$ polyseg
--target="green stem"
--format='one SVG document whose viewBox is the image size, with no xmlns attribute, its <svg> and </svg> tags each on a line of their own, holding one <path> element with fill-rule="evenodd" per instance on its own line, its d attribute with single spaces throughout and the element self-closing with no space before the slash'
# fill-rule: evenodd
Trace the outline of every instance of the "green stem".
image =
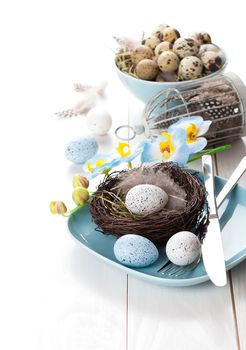
<svg viewBox="0 0 246 350">
<path fill-rule="evenodd" d="M 230 144 L 225 144 L 227 145 L 220 146 L 213 149 L 206 149 L 198 153 L 200 153 L 200 154 L 192 156 L 190 158 L 187 163 L 189 163 L 196 160 L 200 159 L 204 154 L 215 154 L 215 153 L 223 151 L 228 150 L 232 147 L 231 146 Z"/>
<path fill-rule="evenodd" d="M 128 168 L 131 169 L 132 169 L 132 162 L 129 161 L 128 164 Z"/>
</svg>

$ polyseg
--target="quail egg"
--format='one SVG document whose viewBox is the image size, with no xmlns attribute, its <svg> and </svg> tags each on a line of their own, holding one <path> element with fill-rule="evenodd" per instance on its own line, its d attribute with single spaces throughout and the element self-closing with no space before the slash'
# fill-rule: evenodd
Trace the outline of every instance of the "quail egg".
<svg viewBox="0 0 246 350">
<path fill-rule="evenodd" d="M 211 42 L 211 37 L 208 33 L 204 32 L 195 32 L 191 34 L 190 37 L 197 41 L 200 45 L 207 44 L 211 44 L 212 40 Z"/>
<path fill-rule="evenodd" d="M 162 40 L 164 41 L 168 41 L 172 43 L 173 43 L 180 37 L 180 33 L 174 28 L 170 27 L 168 27 L 164 28 L 161 32 L 162 36 Z"/>
<path fill-rule="evenodd" d="M 162 31 L 166 28 L 170 26 L 166 24 L 160 24 L 157 28 L 156 27 L 152 33 L 152 36 L 154 36 L 160 39 L 161 40 L 163 40 L 162 35 Z"/>
<path fill-rule="evenodd" d="M 222 56 L 220 52 L 209 51 L 205 51 L 201 56 L 201 60 L 207 72 L 214 72 L 218 70 L 222 67 L 223 63 L 223 61 Z"/>
<path fill-rule="evenodd" d="M 150 59 L 144 59 L 139 62 L 136 67 L 136 74 L 138 77 L 138 78 L 146 80 L 154 80 L 156 77 L 159 71 L 159 69 L 158 64 L 154 61 Z"/>
<path fill-rule="evenodd" d="M 150 49 L 155 50 L 156 47 L 159 43 L 160 45 L 160 40 L 159 38 L 155 36 L 150 36 L 152 37 L 147 38 L 142 41 L 142 45 L 144 45 L 150 48 Z"/>
<path fill-rule="evenodd" d="M 173 46 L 173 52 L 177 54 L 180 58 L 183 58 L 187 56 L 195 56 L 198 54 L 200 45 L 198 43 L 196 40 L 189 38 L 180 38 L 176 40 Z"/>
<path fill-rule="evenodd" d="M 168 200 L 168 196 L 166 192 L 159 187 L 154 185 L 148 184 L 142 184 L 134 186 L 130 189 L 126 195 L 125 202 L 127 209 L 131 212 L 135 214 L 142 215 L 147 215 L 154 212 L 160 211 L 167 204 Z"/>
<path fill-rule="evenodd" d="M 168 41 L 164 41 L 162 42 L 156 46 L 155 51 L 155 55 L 158 56 L 165 51 L 168 51 L 172 50 L 173 46 L 173 44 Z"/>
<path fill-rule="evenodd" d="M 201 57 L 202 54 L 208 51 L 216 52 L 220 52 L 220 50 L 216 45 L 212 44 L 203 44 L 205 45 L 201 45 L 199 50 L 198 57 Z"/>
<path fill-rule="evenodd" d="M 147 58 L 148 59 L 152 58 L 153 56 L 153 52 L 148 46 L 142 45 L 140 46 L 139 46 L 133 51 L 131 56 L 133 64 L 137 65 L 140 61 Z"/>
<path fill-rule="evenodd" d="M 196 260 L 200 256 L 201 252 L 201 245 L 199 240 L 197 236 L 191 232 L 187 231 L 182 231 L 173 235 L 168 241 L 166 247 L 166 253 L 169 260 L 173 263 L 180 266 L 184 266 L 190 264 Z"/>
<path fill-rule="evenodd" d="M 114 247 L 114 253 L 117 260 L 122 264 L 131 267 L 145 267 L 150 265 L 154 263 L 158 259 L 159 255 L 158 250 L 154 244 L 148 239 L 139 235 L 132 234 L 128 234 L 121 237 L 115 242 Z"/>
<path fill-rule="evenodd" d="M 78 164 L 82 164 L 84 163 L 91 158 L 97 153 L 98 149 L 98 144 L 95 138 L 90 136 L 86 136 L 70 141 L 67 145 L 65 151 L 65 155 L 68 160 L 74 163 Z"/>
<path fill-rule="evenodd" d="M 201 60 L 198 58 L 194 56 L 189 56 L 182 59 L 179 66 L 178 75 L 180 80 L 192 80 L 200 77 L 202 73 L 203 69 L 203 65 Z"/>
<path fill-rule="evenodd" d="M 161 71 L 164 72 L 172 72 L 176 71 L 179 65 L 179 59 L 177 55 L 173 52 L 169 51 L 164 51 L 158 58 L 158 65 Z"/>
</svg>

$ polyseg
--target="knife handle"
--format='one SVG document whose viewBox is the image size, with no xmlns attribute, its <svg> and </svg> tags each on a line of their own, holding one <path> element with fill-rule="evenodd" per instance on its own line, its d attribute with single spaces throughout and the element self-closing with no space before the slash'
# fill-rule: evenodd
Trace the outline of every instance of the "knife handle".
<svg viewBox="0 0 246 350">
<path fill-rule="evenodd" d="M 238 181 L 244 173 L 246 170 L 246 156 L 244 156 L 237 167 L 236 168 L 233 173 L 224 186 L 218 195 L 216 199 L 218 209 L 223 202 L 232 189 L 234 188 Z"/>
<path fill-rule="evenodd" d="M 211 155 L 203 155 L 202 158 L 202 166 L 204 177 L 205 186 L 207 191 L 207 200 L 209 208 L 210 213 L 210 217 L 213 215 L 217 216 L 217 210 L 215 196 L 214 174 L 213 163 Z"/>
</svg>

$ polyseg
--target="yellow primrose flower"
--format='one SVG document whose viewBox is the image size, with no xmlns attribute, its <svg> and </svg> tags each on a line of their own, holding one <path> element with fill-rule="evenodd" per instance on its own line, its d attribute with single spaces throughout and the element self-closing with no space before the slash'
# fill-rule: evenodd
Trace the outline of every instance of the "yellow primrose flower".
<svg viewBox="0 0 246 350">
<path fill-rule="evenodd" d="M 171 156 L 175 151 L 176 147 L 173 145 L 172 140 L 172 135 L 166 132 L 162 132 L 160 139 L 160 151 L 163 157 L 163 159 L 167 159 L 171 157 Z M 165 136 L 165 140 L 163 140 L 162 136 Z"/>
<path fill-rule="evenodd" d="M 120 156 L 124 158 L 129 156 L 131 153 L 129 144 L 123 142 L 119 142 L 117 147 L 116 150 L 120 155 Z"/>
</svg>

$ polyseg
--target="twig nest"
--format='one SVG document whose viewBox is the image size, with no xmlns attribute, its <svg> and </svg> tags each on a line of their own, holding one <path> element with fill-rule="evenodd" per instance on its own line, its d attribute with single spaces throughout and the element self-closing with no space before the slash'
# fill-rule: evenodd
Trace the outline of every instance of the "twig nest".
<svg viewBox="0 0 246 350">
<path fill-rule="evenodd" d="M 131 55 L 132 63 L 136 65 L 142 60 L 145 59 L 151 59 L 153 56 L 153 51 L 148 47 L 144 45 L 140 45 L 142 46 L 139 46 L 133 51 Z"/>
<path fill-rule="evenodd" d="M 140 215 L 144 215 L 159 211 L 166 206 L 168 200 L 168 196 L 165 191 L 164 191 L 159 187 L 154 185 L 144 184 L 139 185 L 135 186 L 129 190 L 129 191 L 126 195 L 125 203 L 128 210 L 133 213 Z"/>
<path fill-rule="evenodd" d="M 181 58 L 183 58 L 187 56 L 194 56 L 198 54 L 200 45 L 199 44 L 197 41 L 191 38 L 180 38 L 176 40 L 173 46 L 173 51 Z"/>
<path fill-rule="evenodd" d="M 189 56 L 182 59 L 179 66 L 178 75 L 181 80 L 191 80 L 196 79 L 201 76 L 203 69 L 203 65 L 201 61 L 198 57 L 193 56 Z"/>
<path fill-rule="evenodd" d="M 136 74 L 138 77 L 139 78 L 145 80 L 154 80 L 156 77 L 159 71 L 159 70 L 158 66 L 156 62 L 150 59 L 144 59 L 139 62 L 136 67 Z"/>
<path fill-rule="evenodd" d="M 165 244 L 171 236 L 179 231 L 191 231 L 202 237 L 205 231 L 208 218 L 204 213 L 204 204 L 206 200 L 206 192 L 204 187 L 195 173 L 191 173 L 187 170 L 183 169 L 171 162 L 167 162 L 139 168 L 125 170 L 118 172 L 114 172 L 105 177 L 94 194 L 90 206 L 91 215 L 97 226 L 106 234 L 112 234 L 118 237 L 131 233 L 144 236 L 156 244 Z M 158 211 L 143 215 L 135 214 L 128 210 L 125 203 L 127 194 L 134 186 L 147 184 L 154 185 L 159 187 L 167 193 L 168 197 L 167 205 Z"/>
<path fill-rule="evenodd" d="M 210 72 L 214 72 L 218 70 L 222 67 L 223 63 L 223 61 L 220 52 L 209 51 L 205 51 L 201 56 L 201 60 L 206 70 Z"/>
<path fill-rule="evenodd" d="M 165 42 L 162 42 L 158 45 L 156 46 L 155 51 L 155 55 L 158 56 L 164 52 L 167 51 L 171 51 L 173 47 L 173 44 L 168 41 L 163 41 Z"/>
<path fill-rule="evenodd" d="M 168 27 L 164 28 L 161 32 L 162 36 L 162 40 L 164 41 L 168 41 L 172 43 L 174 43 L 180 36 L 180 34 L 177 29 L 171 27 Z"/>
<path fill-rule="evenodd" d="M 211 41 L 211 36 L 206 32 L 195 32 L 190 34 L 190 38 L 192 38 L 197 41 L 200 45 L 207 44 L 211 44 L 212 40 Z"/>
<path fill-rule="evenodd" d="M 162 72 L 172 72 L 176 71 L 179 65 L 179 59 L 177 55 L 173 52 L 169 51 L 165 51 L 159 56 L 157 61 L 159 67 Z"/>
<path fill-rule="evenodd" d="M 166 247 L 166 253 L 169 260 L 173 263 L 177 265 L 182 266 L 188 265 L 194 262 L 200 256 L 201 252 L 201 245 L 199 240 L 197 236 L 191 232 L 187 231 L 182 231 L 173 235 L 168 241 Z"/>
<path fill-rule="evenodd" d="M 154 263 L 158 259 L 159 255 L 158 250 L 154 244 L 148 239 L 139 235 L 132 234 L 128 234 L 118 239 L 114 245 L 114 253 L 117 260 L 124 265 L 132 267 L 145 267 L 150 265 Z"/>
</svg>

